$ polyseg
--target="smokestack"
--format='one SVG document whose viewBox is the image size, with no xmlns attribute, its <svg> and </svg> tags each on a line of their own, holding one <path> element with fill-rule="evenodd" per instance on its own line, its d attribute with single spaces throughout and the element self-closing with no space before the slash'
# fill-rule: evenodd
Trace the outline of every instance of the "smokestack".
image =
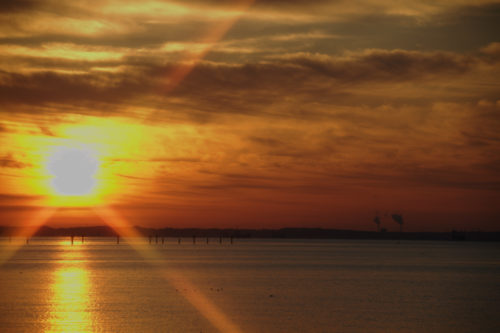
<svg viewBox="0 0 500 333">
<path fill-rule="evenodd" d="M 398 214 L 392 214 L 391 216 L 394 221 L 400 225 L 400 232 L 402 232 L 403 219 L 402 215 Z"/>
<path fill-rule="evenodd" d="M 380 231 L 380 227 L 381 221 L 378 215 L 374 218 L 374 222 L 377 226 L 377 232 L 379 232 Z"/>
</svg>

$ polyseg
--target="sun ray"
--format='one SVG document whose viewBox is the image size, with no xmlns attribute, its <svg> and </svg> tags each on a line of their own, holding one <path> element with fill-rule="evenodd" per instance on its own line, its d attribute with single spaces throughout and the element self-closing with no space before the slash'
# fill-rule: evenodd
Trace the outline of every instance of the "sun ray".
<svg viewBox="0 0 500 333">
<path fill-rule="evenodd" d="M 161 266 L 162 256 L 153 248 L 146 248 L 132 241 L 128 244 L 133 247 L 148 263 L 157 269 L 161 276 L 180 292 L 184 298 L 190 302 L 208 321 L 221 332 L 234 333 L 238 333 L 243 332 L 236 324 L 232 322 L 224 312 L 220 309 L 180 272 L 171 269 L 167 269 Z M 136 238 L 145 236 L 140 233 L 113 209 L 108 206 L 97 206 L 93 209 L 99 217 L 109 226 L 123 238 Z"/>
<path fill-rule="evenodd" d="M 204 59 L 206 55 L 210 52 L 217 42 L 221 40 L 231 28 L 251 6 L 255 0 L 240 0 L 242 1 L 237 1 L 232 9 L 234 13 L 230 18 L 221 21 L 214 25 L 212 29 L 207 31 L 196 43 L 203 46 L 195 52 L 190 52 L 180 61 L 181 65 L 174 67 L 167 75 L 167 84 L 160 87 L 158 91 L 162 94 L 167 94 L 183 81 L 192 71 L 199 62 Z M 151 113 L 146 114 L 145 121 L 148 121 L 155 117 L 156 112 L 152 111 Z"/>
<path fill-rule="evenodd" d="M 39 210 L 37 210 L 31 217 L 23 226 L 17 229 L 15 233 L 11 235 L 13 238 L 24 237 L 28 240 L 31 237 L 37 232 L 40 227 L 44 225 L 57 210 L 57 208 L 53 207 L 46 207 Z M 8 260 L 25 244 L 23 243 L 16 243 L 9 247 L 5 247 L 4 250 L 0 254 L 0 265 L 4 264 Z"/>
</svg>

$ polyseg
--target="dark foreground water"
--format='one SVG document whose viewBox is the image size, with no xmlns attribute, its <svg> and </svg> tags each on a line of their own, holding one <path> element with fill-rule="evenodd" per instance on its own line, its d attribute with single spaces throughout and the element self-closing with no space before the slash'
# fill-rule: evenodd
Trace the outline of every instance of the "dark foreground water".
<svg viewBox="0 0 500 333">
<path fill-rule="evenodd" d="M 17 245 L 19 250 L 0 266 L 0 332 L 218 332 L 213 316 L 228 322 L 243 332 L 500 332 L 500 244 L 464 242 L 406 242 L 388 241 L 238 240 L 232 245 L 226 243 L 221 245 L 214 239 L 208 244 L 199 240 L 195 246 L 186 238 L 180 246 L 171 238 L 164 244 L 116 244 L 112 238 L 92 238 L 82 244 L 78 241 L 72 246 L 63 238 L 34 239 L 26 246 L 21 239 L 10 242 L 4 237 L 0 242 L 0 253 L 5 254 Z M 213 308 L 219 309 L 220 316 L 213 313 Z"/>
</svg>

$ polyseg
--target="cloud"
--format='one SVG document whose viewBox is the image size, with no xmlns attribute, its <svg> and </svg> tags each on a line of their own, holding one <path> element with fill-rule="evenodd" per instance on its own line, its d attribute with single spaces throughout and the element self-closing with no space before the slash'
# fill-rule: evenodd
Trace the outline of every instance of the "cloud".
<svg viewBox="0 0 500 333">
<path fill-rule="evenodd" d="M 491 63 L 496 63 L 500 62 L 500 42 L 494 42 L 481 49 L 481 53 L 484 54 L 485 60 Z"/>
<path fill-rule="evenodd" d="M 282 19 L 275 17 L 261 18 L 256 12 L 254 20 L 246 16 L 229 32 L 228 38 L 233 41 L 241 39 L 243 45 L 245 39 L 259 37 L 264 40 L 254 42 L 251 47 L 265 49 L 271 46 L 281 46 L 287 51 L 279 50 L 271 53 L 275 55 L 286 52 L 304 52 L 337 55 L 347 50 L 378 49 L 391 50 L 395 49 L 429 51 L 472 52 L 487 44 L 499 40 L 495 32 L 500 30 L 500 7 L 498 3 L 479 3 L 473 6 L 449 2 L 432 4 L 401 2 L 378 2 L 370 3 L 365 6 L 346 2 L 330 7 L 318 8 L 313 5 L 302 7 L 298 15 L 308 15 L 308 20 L 301 22 L 293 21 L 294 14 L 289 13 Z M 325 34 L 335 36 L 335 39 L 315 40 L 305 40 L 301 42 L 284 44 L 276 41 L 271 44 L 265 41 L 268 36 L 291 33 L 300 34 L 319 30 Z M 286 8 L 276 9 L 276 15 L 282 15 Z"/>
<path fill-rule="evenodd" d="M 65 103 L 72 104 L 77 101 L 82 102 L 88 101 L 94 103 L 98 102 L 109 103 L 118 103 L 123 100 L 123 96 L 132 96 L 137 92 L 143 92 L 148 87 L 147 81 L 143 82 L 136 81 L 129 75 L 115 75 L 107 73 L 83 74 L 64 74 L 53 72 L 46 72 L 27 74 L 0 72 L 1 85 L 0 98 L 0 104 L 24 104 Z"/>
<path fill-rule="evenodd" d="M 31 166 L 28 164 L 20 162 L 13 158 L 12 154 L 7 154 L 3 156 L 0 156 L 0 168 L 9 168 L 20 169 L 25 168 Z"/>
<path fill-rule="evenodd" d="M 8 12 L 6 13 L 19 12 L 29 10 L 36 8 L 39 4 L 40 2 L 36 0 L 3 0 L 0 4 L 0 13 Z"/>
<path fill-rule="evenodd" d="M 271 137 L 260 137 L 252 136 L 248 138 L 249 140 L 264 146 L 271 147 L 278 147 L 283 145 L 283 142 L 279 140 L 275 139 Z"/>
<path fill-rule="evenodd" d="M 305 54 L 287 55 L 283 56 L 284 61 L 311 69 L 319 73 L 337 80 L 343 82 L 376 81 L 403 81 L 417 79 L 427 76 L 443 74 L 461 74 L 469 70 L 475 60 L 471 57 L 441 52 L 423 52 L 399 50 L 368 50 L 363 53 L 354 55 L 344 59 L 318 54 Z"/>
<path fill-rule="evenodd" d="M 41 133 L 47 136 L 55 137 L 56 135 L 52 132 L 50 128 L 46 126 L 38 126 L 40 130 Z"/>
<path fill-rule="evenodd" d="M 117 71 L 87 71 L 75 74 L 51 70 L 28 73 L 0 71 L 0 105 L 10 112 L 56 112 L 57 108 L 64 105 L 67 112 L 95 114 L 123 114 L 125 109 L 150 108 L 154 112 L 144 115 L 146 121 L 181 119 L 198 122 L 208 122 L 220 116 L 238 115 L 294 118 L 306 120 L 321 120 L 330 116 L 331 110 L 327 105 L 355 105 L 363 95 L 366 103 L 375 98 L 382 100 L 401 98 L 412 99 L 411 94 L 407 93 L 396 96 L 390 93 L 391 85 L 404 83 L 413 84 L 423 89 L 430 84 L 458 84 L 461 78 L 476 72 L 485 66 L 495 68 L 496 64 L 482 52 L 466 55 L 449 52 L 430 52 L 370 49 L 360 52 L 350 52 L 340 56 L 306 53 L 294 53 L 270 58 L 266 61 L 233 64 L 204 61 L 197 64 L 186 78 L 176 86 L 170 86 L 171 74 L 183 69 L 189 70 L 191 64 L 183 62 L 163 62 L 155 57 L 143 56 L 125 57 L 122 62 L 108 63 L 111 68 L 116 67 Z M 63 63 L 63 68 L 72 68 L 71 64 Z M 441 92 L 435 89 L 429 93 Z M 79 61 L 73 67 L 78 68 Z M 341 116 L 337 111 L 337 118 Z"/>
<path fill-rule="evenodd" d="M 1 214 L 8 213 L 31 212 L 31 211 L 40 210 L 44 208 L 44 207 L 33 205 L 15 205 L 10 204 L 6 205 L 0 205 L 0 212 Z M 18 222 L 23 222 L 22 220 Z"/>
<path fill-rule="evenodd" d="M 27 200 L 31 200 L 40 199 L 41 197 L 42 196 L 32 195 L 26 195 L 14 194 L 4 193 L 0 193 L 0 202 L 9 201 Z"/>
</svg>

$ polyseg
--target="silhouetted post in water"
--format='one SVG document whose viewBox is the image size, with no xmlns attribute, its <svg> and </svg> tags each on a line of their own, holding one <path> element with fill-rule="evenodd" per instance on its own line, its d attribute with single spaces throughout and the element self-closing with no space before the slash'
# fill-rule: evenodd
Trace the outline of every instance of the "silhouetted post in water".
<svg viewBox="0 0 500 333">
<path fill-rule="evenodd" d="M 118 234 L 116 237 L 116 244 L 119 244 L 120 242 L 120 237 Z"/>
<path fill-rule="evenodd" d="M 74 237 L 75 236 L 71 235 L 71 243 L 72 247 L 74 243 Z"/>
<path fill-rule="evenodd" d="M 153 236 L 149 235 L 149 244 L 153 243 L 152 242 L 152 237 Z"/>
<path fill-rule="evenodd" d="M 223 237 L 221 233 L 219 241 L 220 243 L 221 245 L 222 243 Z"/>
<path fill-rule="evenodd" d="M 197 243 L 196 242 L 196 236 L 194 235 L 192 236 L 193 240 L 193 244 Z"/>
<path fill-rule="evenodd" d="M 83 245 L 84 241 L 84 235 L 82 235 L 81 238 L 81 242 Z"/>
<path fill-rule="evenodd" d="M 209 238 L 207 236 L 206 241 L 206 243 L 209 244 Z"/>
<path fill-rule="evenodd" d="M 163 236 L 162 239 L 162 245 L 163 245 L 165 240 Z"/>
<path fill-rule="evenodd" d="M 233 244 L 233 236 L 231 236 L 230 239 L 230 244 Z"/>
<path fill-rule="evenodd" d="M 158 244 L 158 234 L 156 234 L 155 237 L 155 243 Z"/>
<path fill-rule="evenodd" d="M 181 238 L 178 238 L 178 244 L 181 244 Z"/>
<path fill-rule="evenodd" d="M 374 222 L 377 226 L 377 232 L 380 232 L 380 227 L 381 221 L 378 215 L 374 218 Z"/>
</svg>

